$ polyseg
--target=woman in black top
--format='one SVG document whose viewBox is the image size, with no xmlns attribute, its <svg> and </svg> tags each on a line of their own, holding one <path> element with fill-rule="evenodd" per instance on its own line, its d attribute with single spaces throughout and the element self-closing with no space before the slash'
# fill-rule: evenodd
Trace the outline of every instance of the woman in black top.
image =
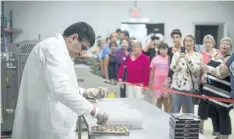
<svg viewBox="0 0 234 139">
<path fill-rule="evenodd" d="M 111 48 L 111 53 L 105 56 L 104 61 L 104 72 L 106 81 L 114 83 L 117 81 L 118 65 L 116 57 L 116 53 L 117 49 L 118 46 L 116 42 L 112 42 L 109 44 L 110 50 Z"/>
</svg>

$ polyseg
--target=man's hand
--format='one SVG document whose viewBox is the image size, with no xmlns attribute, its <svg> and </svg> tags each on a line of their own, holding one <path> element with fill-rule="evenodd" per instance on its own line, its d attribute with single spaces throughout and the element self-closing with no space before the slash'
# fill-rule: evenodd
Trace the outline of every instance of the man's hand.
<svg viewBox="0 0 234 139">
<path fill-rule="evenodd" d="M 99 112 L 96 117 L 97 119 L 97 123 L 98 125 L 102 125 L 106 124 L 106 123 L 108 120 L 108 115 L 105 113 L 103 113 Z"/>
<path fill-rule="evenodd" d="M 102 125 L 106 124 L 106 123 L 108 120 L 108 115 L 106 113 L 102 113 L 99 109 L 99 108 L 94 107 L 91 113 L 92 116 L 96 118 L 97 118 L 97 123 L 98 125 Z"/>
<path fill-rule="evenodd" d="M 105 98 L 107 94 L 108 88 L 100 87 L 98 89 L 94 88 L 90 88 L 85 90 L 84 95 L 85 97 L 90 98 L 98 99 L 99 100 Z"/>
</svg>

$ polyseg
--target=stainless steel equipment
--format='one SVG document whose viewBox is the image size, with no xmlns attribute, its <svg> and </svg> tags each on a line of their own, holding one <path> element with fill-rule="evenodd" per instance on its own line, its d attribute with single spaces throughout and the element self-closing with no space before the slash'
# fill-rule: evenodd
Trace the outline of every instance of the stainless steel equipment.
<svg viewBox="0 0 234 139">
<path fill-rule="evenodd" d="M 120 89 L 118 85 L 116 85 L 105 83 L 103 78 L 99 76 L 92 73 L 91 70 L 91 65 L 80 64 L 76 64 L 78 65 L 75 65 L 75 69 L 77 77 L 78 82 L 80 87 L 87 88 L 97 88 L 101 86 L 109 88 L 108 89 L 108 93 L 114 93 L 116 97 L 119 97 L 120 95 Z"/>
<path fill-rule="evenodd" d="M 17 102 L 19 86 L 20 84 L 21 78 L 26 61 L 28 56 L 32 49 L 38 42 L 39 41 L 22 41 L 24 42 L 9 45 L 11 52 L 3 53 L 1 53 L 1 90 L 2 98 L 1 111 L 2 115 L 1 124 L 1 131 L 2 135 L 6 136 L 10 136 L 11 134 L 12 129 L 13 125 L 15 111 Z"/>
<path fill-rule="evenodd" d="M 18 62 L 17 66 L 18 82 L 18 86 L 20 85 L 21 79 L 23 73 L 24 67 L 26 63 L 28 56 L 31 51 L 36 44 L 40 42 L 38 40 L 34 40 L 32 41 L 24 41 L 18 44 L 16 44 L 16 57 Z"/>
<path fill-rule="evenodd" d="M 3 115 L 1 124 L 1 128 L 2 134 L 8 135 L 11 134 L 12 127 L 14 118 L 14 111 L 16 107 L 17 98 L 18 94 L 17 75 L 17 70 L 16 68 L 17 62 L 15 54 L 11 53 L 1 53 L 1 73 L 2 95 L 2 115 Z"/>
</svg>

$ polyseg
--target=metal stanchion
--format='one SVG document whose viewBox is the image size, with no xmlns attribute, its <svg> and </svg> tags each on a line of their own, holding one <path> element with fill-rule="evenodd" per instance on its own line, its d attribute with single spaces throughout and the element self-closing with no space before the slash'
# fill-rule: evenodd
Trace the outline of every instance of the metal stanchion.
<svg viewBox="0 0 234 139">
<path fill-rule="evenodd" d="M 81 139 L 82 137 L 81 138 L 82 134 L 82 119 L 80 115 L 78 118 L 78 139 Z"/>
</svg>

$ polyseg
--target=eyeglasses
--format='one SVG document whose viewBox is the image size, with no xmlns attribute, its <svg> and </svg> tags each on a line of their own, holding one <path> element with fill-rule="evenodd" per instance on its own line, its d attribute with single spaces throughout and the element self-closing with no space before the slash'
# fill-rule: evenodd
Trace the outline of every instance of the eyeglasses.
<svg viewBox="0 0 234 139">
<path fill-rule="evenodd" d="M 81 42 L 82 45 L 81 48 L 82 53 L 86 53 L 89 48 L 90 48 L 90 44 L 88 42 L 82 41 Z"/>
</svg>

